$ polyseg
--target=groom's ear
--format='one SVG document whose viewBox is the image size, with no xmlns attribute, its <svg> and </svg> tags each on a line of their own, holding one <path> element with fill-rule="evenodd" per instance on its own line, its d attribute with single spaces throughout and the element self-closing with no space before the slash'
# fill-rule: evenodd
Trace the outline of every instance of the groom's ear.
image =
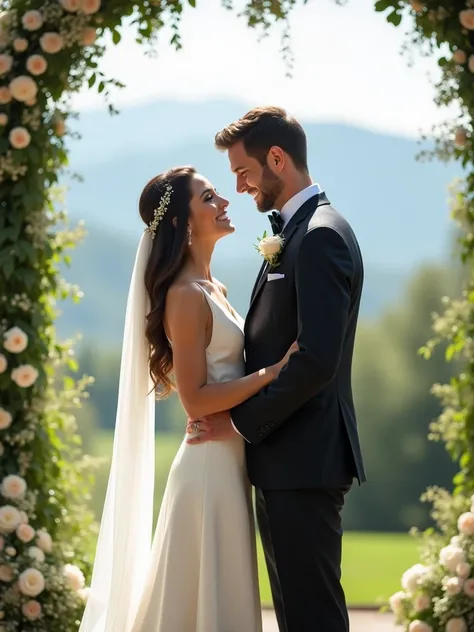
<svg viewBox="0 0 474 632">
<path fill-rule="evenodd" d="M 285 153 L 280 147 L 276 146 L 272 146 L 269 151 L 267 157 L 268 166 L 275 172 L 281 172 L 284 167 L 285 163 Z"/>
</svg>

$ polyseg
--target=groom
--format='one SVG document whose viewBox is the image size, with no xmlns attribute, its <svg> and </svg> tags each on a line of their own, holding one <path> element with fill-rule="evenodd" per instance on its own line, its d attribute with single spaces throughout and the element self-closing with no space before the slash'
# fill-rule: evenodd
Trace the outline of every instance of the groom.
<svg viewBox="0 0 474 632">
<path fill-rule="evenodd" d="M 345 496 L 355 477 L 361 484 L 365 479 L 351 386 L 351 371 L 355 335 L 363 282 L 363 263 L 357 240 L 348 222 L 332 208 L 326 196 L 317 184 L 313 184 L 308 171 L 306 137 L 301 125 L 279 107 L 254 108 L 215 136 L 217 149 L 227 151 L 231 169 L 236 176 L 238 192 L 252 194 L 259 212 L 280 211 L 269 216 L 273 230 L 284 239 L 274 267 L 264 261 L 253 290 L 245 327 L 246 372 L 251 373 L 279 361 L 296 339 L 299 347 L 275 381 L 257 395 L 231 410 L 200 420 L 201 441 L 223 439 L 232 425 L 245 438 L 249 477 L 256 490 L 257 517 L 270 579 L 273 599 L 280 632 L 349 632 L 349 623 L 344 593 L 341 584 L 341 514 Z"/>
</svg>

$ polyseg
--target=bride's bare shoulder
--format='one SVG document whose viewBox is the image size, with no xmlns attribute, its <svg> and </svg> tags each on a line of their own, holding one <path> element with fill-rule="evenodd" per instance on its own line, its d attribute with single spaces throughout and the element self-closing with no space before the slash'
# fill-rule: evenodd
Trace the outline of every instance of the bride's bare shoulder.
<svg viewBox="0 0 474 632">
<path fill-rule="evenodd" d="M 166 299 L 167 307 L 173 306 L 176 307 L 189 305 L 190 306 L 197 306 L 204 303 L 204 299 L 203 294 L 199 287 L 196 283 L 186 279 L 181 279 L 173 283 L 168 290 Z"/>
</svg>

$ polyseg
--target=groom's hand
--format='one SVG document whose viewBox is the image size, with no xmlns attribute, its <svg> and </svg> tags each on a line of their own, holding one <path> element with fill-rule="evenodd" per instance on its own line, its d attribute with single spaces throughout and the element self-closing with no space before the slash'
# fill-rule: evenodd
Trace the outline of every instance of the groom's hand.
<svg viewBox="0 0 474 632">
<path fill-rule="evenodd" d="M 229 439 L 236 434 L 231 422 L 230 411 L 223 411 L 212 415 L 203 417 L 198 420 L 192 420 L 188 418 L 186 432 L 192 435 L 187 438 L 187 443 L 192 445 L 202 443 L 208 441 L 219 441 Z M 201 433 L 198 435 L 195 433 Z"/>
</svg>

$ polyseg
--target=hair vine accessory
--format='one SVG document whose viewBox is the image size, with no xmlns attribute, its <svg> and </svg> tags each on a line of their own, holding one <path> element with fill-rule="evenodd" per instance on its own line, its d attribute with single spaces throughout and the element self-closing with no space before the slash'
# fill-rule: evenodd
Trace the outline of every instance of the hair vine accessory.
<svg viewBox="0 0 474 632">
<path fill-rule="evenodd" d="M 156 209 L 154 209 L 152 222 L 145 228 L 145 232 L 148 232 L 151 236 L 152 239 L 154 239 L 158 226 L 162 220 L 166 212 L 171 199 L 171 195 L 173 191 L 171 184 L 166 183 L 165 189 L 158 206 Z"/>
</svg>

